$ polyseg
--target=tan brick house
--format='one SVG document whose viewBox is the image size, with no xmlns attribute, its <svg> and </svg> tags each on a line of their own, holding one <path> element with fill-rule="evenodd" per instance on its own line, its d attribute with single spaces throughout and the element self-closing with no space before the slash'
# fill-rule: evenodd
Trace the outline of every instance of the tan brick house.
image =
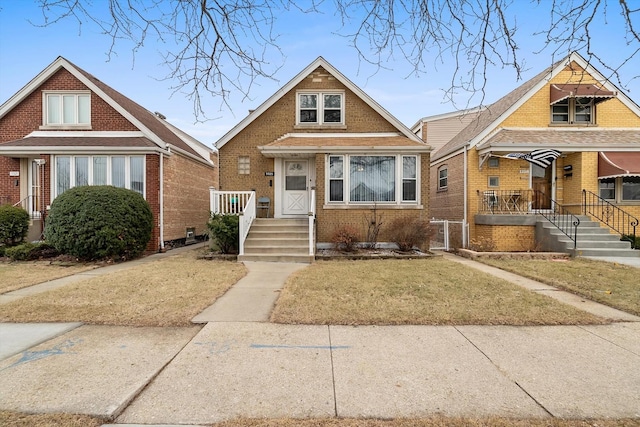
<svg viewBox="0 0 640 427">
<path fill-rule="evenodd" d="M 603 249 L 603 253 L 625 249 L 612 244 L 592 243 L 600 237 L 582 235 L 593 220 L 612 230 L 605 233 L 636 234 L 637 219 L 640 215 L 640 107 L 577 53 L 573 53 L 474 115 L 469 123 L 464 123 L 454 114 L 459 131 L 431 156 L 431 214 L 436 218 L 465 221 L 468 225 L 470 245 L 502 251 L 564 250 L 562 245 L 556 245 L 547 228 L 562 230 L 560 240 L 569 240 L 567 248 L 577 254 L 598 254 L 590 249 Z M 413 128 L 417 132 L 433 128 L 433 120 L 424 119 Z M 552 151 L 547 159 L 550 164 L 536 163 L 533 156 Z M 424 133 L 424 137 L 428 143 L 431 137 Z"/>
<path fill-rule="evenodd" d="M 341 227 L 348 226 L 362 231 L 374 208 L 384 216 L 386 224 L 398 217 L 428 217 L 429 159 L 430 147 L 324 59 L 320 56 L 256 109 L 252 111 L 216 143 L 220 160 L 220 191 L 212 195 L 212 211 L 233 210 L 240 199 L 245 222 L 245 234 L 256 225 L 251 217 L 255 211 L 254 203 L 260 198 L 268 202 L 268 209 L 258 210 L 260 215 L 282 220 L 297 220 L 303 229 L 308 226 L 304 256 L 313 256 L 316 247 L 330 244 L 332 233 Z M 382 225 L 379 242 L 389 241 L 388 231 Z M 249 196 L 257 199 L 250 203 Z M 297 222 L 289 222 L 292 228 Z"/>
<path fill-rule="evenodd" d="M 168 123 L 160 113 L 152 113 L 62 57 L 59 57 L 0 107 L 0 202 L 23 206 L 32 216 L 31 239 L 39 238 L 42 230 L 42 219 L 53 199 L 70 187 L 82 185 L 113 185 L 137 191 L 149 202 L 155 221 L 149 250 L 162 250 L 169 243 L 204 234 L 209 214 L 209 187 L 217 185 L 217 158 L 213 150 Z"/>
</svg>

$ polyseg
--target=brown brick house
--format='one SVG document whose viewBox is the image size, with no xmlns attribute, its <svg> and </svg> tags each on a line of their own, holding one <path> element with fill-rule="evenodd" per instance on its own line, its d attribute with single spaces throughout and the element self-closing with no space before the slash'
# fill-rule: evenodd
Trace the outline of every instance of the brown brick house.
<svg viewBox="0 0 640 427">
<path fill-rule="evenodd" d="M 39 238 L 42 227 L 42 218 L 55 197 L 71 187 L 82 185 L 114 185 L 140 192 L 150 204 L 155 223 L 149 250 L 162 250 L 168 242 L 204 234 L 209 214 L 209 186 L 217 186 L 217 159 L 213 150 L 165 121 L 160 113 L 152 113 L 60 56 L 0 107 L 0 202 L 21 205 L 31 213 L 33 222 L 31 238 Z"/>
<path fill-rule="evenodd" d="M 320 56 L 256 109 L 251 112 L 216 143 L 220 159 L 220 192 L 212 193 L 212 211 L 242 210 L 247 234 L 252 226 L 257 198 L 268 200 L 268 207 L 260 215 L 282 220 L 299 220 L 300 227 L 308 227 L 307 242 L 301 250 L 304 256 L 313 256 L 316 247 L 329 244 L 334 231 L 346 225 L 358 231 L 363 240 L 367 219 L 375 208 L 387 224 L 397 217 L 428 217 L 429 159 L 430 147 L 324 59 Z M 383 225 L 379 238 L 380 242 L 389 241 L 388 231 Z"/>
<path fill-rule="evenodd" d="M 431 156 L 431 214 L 436 218 L 465 221 L 468 225 L 470 243 L 500 251 L 568 250 L 576 254 L 611 255 L 629 243 L 604 244 L 604 236 L 584 235 L 592 220 L 608 229 L 602 233 L 622 235 L 638 233 L 637 220 L 640 215 L 640 107 L 576 52 L 549 67 L 497 101 L 471 116 L 464 114 L 441 115 L 449 121 L 443 127 L 450 131 L 452 126 L 458 126 L 456 133 Z M 440 117 L 424 119 L 413 128 L 416 132 L 432 130 Z M 543 153 L 552 154 L 545 161 L 536 162 L 534 156 Z M 562 236 L 556 239 L 549 235 L 557 232 Z M 462 116 L 473 119 L 468 123 L 461 120 Z M 428 143 L 431 138 L 428 134 L 422 134 Z"/>
</svg>

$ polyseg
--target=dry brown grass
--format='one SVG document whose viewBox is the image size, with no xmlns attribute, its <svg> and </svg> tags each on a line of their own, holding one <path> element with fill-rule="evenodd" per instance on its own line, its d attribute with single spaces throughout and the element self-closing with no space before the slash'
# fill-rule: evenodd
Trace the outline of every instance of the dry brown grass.
<svg viewBox="0 0 640 427">
<path fill-rule="evenodd" d="M 640 315 L 640 269 L 619 264 L 581 258 L 574 258 L 567 261 L 533 260 L 498 259 L 486 259 L 480 258 L 478 260 L 490 265 L 528 277 L 535 280 L 575 293 L 591 300 L 605 304 L 636 315 Z"/>
<path fill-rule="evenodd" d="M 291 276 L 281 294 L 271 318 L 272 322 L 296 324 L 386 325 L 405 324 L 428 325 L 534 325 L 591 324 L 606 323 L 605 320 L 545 296 L 534 293 L 495 277 L 441 258 L 432 258 L 421 260 L 332 261 L 317 263 Z"/>
<path fill-rule="evenodd" d="M 0 411 L 0 425 L 4 427 L 98 427 L 106 422 L 100 419 L 84 415 L 64 414 L 27 414 L 5 411 Z"/>
<path fill-rule="evenodd" d="M 111 274 L 89 279 L 3 305 L 0 314 L 0 321 L 11 322 L 62 322 L 77 321 L 94 324 L 138 326 L 184 326 L 190 324 L 190 319 L 210 305 L 230 287 L 246 274 L 246 268 L 239 263 L 198 260 L 196 250 L 154 261 Z"/>
<path fill-rule="evenodd" d="M 0 294 L 56 279 L 92 269 L 97 266 L 93 264 L 58 264 L 47 261 L 33 261 L 29 262 L 22 262 L 0 263 Z"/>
<path fill-rule="evenodd" d="M 311 419 L 238 419 L 214 424 L 215 427 L 377 427 L 541 427 L 636 427 L 640 426 L 640 420 L 626 419 L 613 420 L 609 419 L 603 420 L 597 419 L 583 420 L 543 419 L 518 419 L 491 417 L 487 418 L 460 418 L 436 416 L 422 419 L 400 419 L 388 420 L 366 419 L 341 419 L 337 418 Z M 55 414 L 31 415 L 0 411 L 0 425 L 8 427 L 97 427 L 106 421 L 91 417 L 79 415 Z"/>
</svg>

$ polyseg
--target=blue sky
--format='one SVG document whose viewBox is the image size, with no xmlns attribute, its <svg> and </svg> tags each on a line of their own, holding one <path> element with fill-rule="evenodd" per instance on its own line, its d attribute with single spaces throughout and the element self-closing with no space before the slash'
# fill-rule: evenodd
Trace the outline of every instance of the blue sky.
<svg viewBox="0 0 640 427">
<path fill-rule="evenodd" d="M 231 110 L 214 98 L 206 99 L 203 105 L 210 120 L 196 124 L 192 102 L 182 93 L 173 93 L 171 87 L 176 83 L 162 79 L 170 72 L 162 63 L 162 54 L 166 46 L 149 41 L 133 55 L 130 42 L 122 41 L 115 45 L 116 56 L 107 61 L 107 52 L 112 41 L 88 23 L 79 28 L 76 22 L 69 20 L 46 27 L 38 27 L 28 22 L 43 23 L 42 13 L 37 5 L 28 0 L 0 0 L 0 104 L 6 101 L 58 56 L 64 57 L 150 110 L 162 112 L 170 122 L 210 145 L 239 122 L 249 110 L 255 108 L 316 58 L 321 55 L 406 125 L 411 126 L 421 117 L 454 111 L 457 107 L 444 101 L 443 90 L 448 88 L 453 65 L 452 61 L 438 62 L 428 59 L 420 76 L 411 73 L 411 68 L 400 57 L 384 63 L 387 69 L 379 69 L 359 61 L 356 52 L 346 39 L 335 32 L 349 33 L 349 28 L 343 28 L 339 19 L 326 7 L 323 14 L 306 14 L 296 11 L 280 14 L 276 26 L 284 61 L 274 80 L 258 80 L 250 93 L 250 99 L 245 99 L 238 93 L 232 93 L 229 100 Z M 551 50 L 536 53 L 542 46 L 542 39 L 532 34 L 543 29 L 549 18 L 548 5 L 551 0 L 542 0 L 542 5 L 534 9 L 529 1 L 517 0 L 510 9 L 518 19 L 520 56 L 527 61 L 522 81 L 517 81 L 515 70 L 496 67 L 490 70 L 485 104 L 494 101 L 551 64 Z M 623 45 L 623 26 L 616 13 L 609 13 L 594 30 L 594 50 L 612 65 L 619 65 L 629 53 L 638 48 L 637 44 L 629 46 Z M 627 93 L 636 103 L 640 103 L 640 78 L 634 78 L 639 72 L 640 59 L 636 58 L 620 69 Z M 458 107 L 464 107 L 470 95 L 462 93 L 458 99 Z M 470 107 L 479 102 L 472 98 Z M 102 0 L 95 0 L 99 6 Z"/>
</svg>

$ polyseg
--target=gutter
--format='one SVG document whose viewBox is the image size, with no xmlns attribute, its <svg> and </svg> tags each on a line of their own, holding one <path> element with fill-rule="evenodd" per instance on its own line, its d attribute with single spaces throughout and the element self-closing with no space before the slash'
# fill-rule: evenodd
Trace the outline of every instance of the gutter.
<svg viewBox="0 0 640 427">
<path fill-rule="evenodd" d="M 468 146 L 466 143 L 463 148 L 463 200 L 463 221 L 462 228 L 463 226 L 462 234 L 463 240 L 462 245 L 463 249 L 468 247 L 467 243 L 468 239 L 467 233 L 468 209 L 468 169 L 467 171 L 468 163 Z"/>
<path fill-rule="evenodd" d="M 160 157 L 159 168 L 159 226 L 160 252 L 165 252 L 164 239 L 164 213 L 163 215 L 164 207 L 164 172 L 163 161 L 164 157 L 163 154 L 159 154 Z"/>
</svg>

